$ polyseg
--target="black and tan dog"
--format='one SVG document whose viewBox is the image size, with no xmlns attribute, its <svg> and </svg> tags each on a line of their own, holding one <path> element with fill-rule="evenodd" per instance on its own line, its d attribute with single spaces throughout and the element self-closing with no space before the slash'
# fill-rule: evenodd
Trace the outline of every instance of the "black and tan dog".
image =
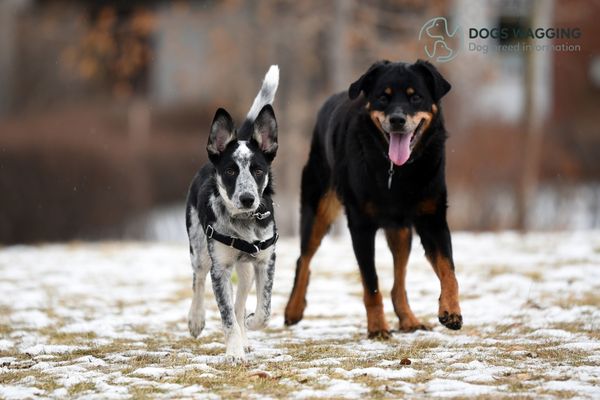
<svg viewBox="0 0 600 400">
<path fill-rule="evenodd" d="M 432 64 L 420 60 L 413 64 L 380 61 L 372 65 L 348 90 L 330 97 L 319 112 L 308 161 L 303 171 L 301 191 L 301 254 L 298 260 L 293 290 L 285 311 L 285 324 L 291 325 L 301 321 L 305 309 L 310 263 L 323 237 L 343 206 L 346 212 L 354 251 L 360 268 L 370 337 L 389 337 L 390 329 L 385 319 L 374 259 L 375 235 L 378 228 L 383 228 L 394 260 L 394 283 L 391 295 L 401 332 L 427 328 L 415 316 L 409 306 L 405 289 L 406 268 L 411 246 L 413 226 L 419 235 L 427 256 L 441 283 L 438 314 L 440 322 L 448 328 L 456 330 L 462 326 L 458 287 L 455 276 L 450 234 L 446 220 L 447 194 L 445 179 L 445 132 L 440 100 L 452 88 Z"/>
</svg>

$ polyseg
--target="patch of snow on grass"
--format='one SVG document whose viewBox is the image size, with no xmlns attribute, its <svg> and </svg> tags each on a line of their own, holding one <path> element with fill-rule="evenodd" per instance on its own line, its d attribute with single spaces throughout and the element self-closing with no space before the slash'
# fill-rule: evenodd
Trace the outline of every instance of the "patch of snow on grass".
<svg viewBox="0 0 600 400">
<path fill-rule="evenodd" d="M 31 399 L 43 394 L 45 392 L 42 390 L 34 387 L 30 387 L 7 385 L 0 385 L 0 397 L 17 400 L 22 399 Z"/>
<path fill-rule="evenodd" d="M 55 345 L 39 344 L 29 347 L 25 348 L 21 351 L 26 354 L 35 355 L 58 354 L 63 354 L 72 352 L 77 350 L 84 349 L 80 346 L 64 345 Z"/>
<path fill-rule="evenodd" d="M 411 368 L 391 369 L 387 369 L 376 367 L 370 367 L 368 368 L 359 368 L 348 371 L 348 375 L 352 377 L 361 376 L 369 376 L 377 378 L 388 379 L 401 379 L 412 378 L 419 374 L 417 370 Z"/>
<path fill-rule="evenodd" d="M 4 351 L 8 350 L 14 346 L 14 342 L 10 340 L 4 339 L 0 339 L 0 351 Z"/>
<path fill-rule="evenodd" d="M 173 373 L 173 371 L 165 368 L 157 367 L 145 367 L 143 368 L 139 368 L 133 371 L 132 375 L 147 376 L 145 377 L 159 378 Z"/>
<path fill-rule="evenodd" d="M 364 398 L 364 393 L 368 392 L 367 388 L 360 384 L 343 380 L 335 379 L 331 379 L 328 383 L 327 389 L 318 390 L 312 389 L 304 389 L 294 393 L 293 398 L 301 399 L 310 398 L 336 398 L 336 397 L 348 399 L 359 399 Z"/>
<path fill-rule="evenodd" d="M 291 327 L 283 327 L 283 311 L 293 284 L 298 248 L 298 239 L 281 239 L 278 243 L 271 321 L 265 331 L 247 332 L 252 349 L 244 365 L 227 363 L 220 318 L 209 281 L 206 293 L 206 328 L 197 340 L 189 336 L 186 319 L 192 291 L 187 245 L 136 243 L 111 243 L 0 247 L 0 363 L 0 398 L 53 398 L 126 399 L 134 397 L 167 398 L 233 398 L 241 393 L 249 398 L 398 398 L 407 395 L 419 398 L 480 396 L 493 398 L 502 396 L 551 398 L 558 392 L 581 398 L 600 398 L 600 301 L 597 293 L 600 286 L 600 231 L 522 235 L 512 232 L 493 234 L 453 233 L 454 252 L 464 320 L 462 331 L 449 331 L 437 322 L 439 283 L 417 239 L 413 243 L 407 278 L 407 294 L 415 315 L 433 329 L 406 334 L 395 332 L 390 341 L 368 341 L 360 277 L 349 238 L 326 238 L 314 258 L 303 321 Z M 389 294 L 393 284 L 393 261 L 382 234 L 376 240 L 377 268 L 386 318 L 393 330 L 398 323 Z M 250 313 L 256 304 L 253 292 L 246 307 Z M 402 365 L 402 359 L 411 359 L 410 365 Z"/>
<path fill-rule="evenodd" d="M 434 379 L 426 384 L 425 392 L 436 396 L 445 397 L 450 397 L 459 396 L 463 397 L 483 395 L 494 392 L 495 390 L 494 386 L 477 385 L 459 381 L 460 380 L 440 379 Z"/>
</svg>

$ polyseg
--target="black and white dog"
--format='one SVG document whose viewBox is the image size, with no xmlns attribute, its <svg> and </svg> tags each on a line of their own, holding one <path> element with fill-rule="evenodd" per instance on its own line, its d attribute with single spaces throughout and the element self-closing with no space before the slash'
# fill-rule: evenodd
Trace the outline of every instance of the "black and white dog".
<svg viewBox="0 0 600 400">
<path fill-rule="evenodd" d="M 203 166 L 192 181 L 187 200 L 186 219 L 193 273 L 193 298 L 188 317 L 188 324 L 191 335 L 196 338 L 205 326 L 204 293 L 206 275 L 210 271 L 213 288 L 223 324 L 226 343 L 226 358 L 231 361 L 243 361 L 249 348 L 246 336 L 246 328 L 254 330 L 264 327 L 270 317 L 272 288 L 275 263 L 275 243 L 278 237 L 274 219 L 272 177 L 270 167 L 277 150 L 277 123 L 271 106 L 278 86 L 279 70 L 274 64 L 266 74 L 263 84 L 241 128 L 236 130 L 232 119 L 228 112 L 221 108 L 216 111 L 210 131 L 207 149 L 210 162 Z M 256 279 L 257 303 L 255 313 L 245 316 L 245 302 L 254 279 Z M 231 275 L 235 266 L 238 277 L 237 295 L 234 302 Z"/>
</svg>

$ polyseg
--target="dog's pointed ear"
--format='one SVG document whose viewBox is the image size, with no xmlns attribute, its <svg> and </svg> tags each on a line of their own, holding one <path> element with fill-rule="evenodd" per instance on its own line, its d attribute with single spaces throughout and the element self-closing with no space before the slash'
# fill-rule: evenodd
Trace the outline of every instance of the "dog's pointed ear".
<svg viewBox="0 0 600 400">
<path fill-rule="evenodd" d="M 390 63 L 390 61 L 386 60 L 382 60 L 375 63 L 356 81 L 350 85 L 348 92 L 350 99 L 356 99 L 363 91 L 366 95 L 371 90 L 374 82 L 377 75 L 381 70 L 382 67 Z"/>
<path fill-rule="evenodd" d="M 262 108 L 253 124 L 253 139 L 269 161 L 272 161 L 276 154 L 278 147 L 278 143 L 277 139 L 278 131 L 277 123 L 272 105 L 268 104 Z"/>
<path fill-rule="evenodd" d="M 433 99 L 436 103 L 445 95 L 450 91 L 451 87 L 450 83 L 442 76 L 435 66 L 430 63 L 422 60 L 418 60 L 413 66 L 424 78 L 432 95 Z"/>
<path fill-rule="evenodd" d="M 209 156 L 217 155 L 224 151 L 228 144 L 235 139 L 234 123 L 228 112 L 222 108 L 219 108 L 216 112 L 211 126 L 207 148 Z"/>
</svg>

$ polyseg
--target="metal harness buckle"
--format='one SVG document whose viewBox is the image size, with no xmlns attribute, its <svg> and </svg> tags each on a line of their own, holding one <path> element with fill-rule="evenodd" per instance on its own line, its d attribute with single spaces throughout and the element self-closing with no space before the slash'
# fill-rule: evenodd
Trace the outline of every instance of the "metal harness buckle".
<svg viewBox="0 0 600 400">
<path fill-rule="evenodd" d="M 255 212 L 253 215 L 256 219 L 261 220 L 268 218 L 271 214 L 271 212 L 269 211 L 264 212 L 266 213 Z"/>
<path fill-rule="evenodd" d="M 211 225 L 207 225 L 205 232 L 208 238 L 212 238 L 212 237 L 214 233 L 214 229 Z M 210 234 L 209 232 L 210 229 Z"/>
<path fill-rule="evenodd" d="M 257 257 L 259 252 L 260 252 L 260 250 L 258 246 L 253 244 L 254 249 L 255 247 L 255 252 L 253 253 L 249 253 L 250 255 L 251 256 L 255 258 Z"/>
</svg>

